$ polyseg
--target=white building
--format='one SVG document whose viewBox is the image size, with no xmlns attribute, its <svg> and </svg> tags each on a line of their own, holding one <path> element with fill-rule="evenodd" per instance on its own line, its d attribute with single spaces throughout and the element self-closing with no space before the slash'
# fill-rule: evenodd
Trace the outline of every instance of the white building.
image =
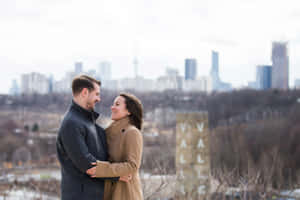
<svg viewBox="0 0 300 200">
<path fill-rule="evenodd" d="M 296 79 L 294 83 L 294 85 L 296 89 L 300 89 L 300 79 Z"/>
<path fill-rule="evenodd" d="M 71 86 L 73 78 L 76 76 L 76 72 L 67 72 L 64 78 L 59 81 L 55 81 L 53 85 L 53 92 L 58 93 L 67 93 L 71 92 Z"/>
<path fill-rule="evenodd" d="M 23 74 L 21 77 L 21 93 L 26 94 L 35 94 L 33 93 L 42 94 L 47 94 L 49 91 L 49 82 L 48 78 L 44 75 L 39 73 L 33 72 L 34 73 L 27 74 Z"/>
<path fill-rule="evenodd" d="M 111 63 L 106 61 L 105 62 L 101 62 L 99 66 L 99 70 L 97 74 L 100 79 L 103 83 L 103 81 L 111 80 L 112 78 Z"/>
<path fill-rule="evenodd" d="M 165 76 L 162 76 L 157 79 L 155 85 L 156 85 L 155 88 L 156 91 L 173 90 L 181 90 L 183 85 L 183 77 L 179 76 L 178 70 L 174 68 L 166 68 L 166 71 Z"/>
<path fill-rule="evenodd" d="M 212 81 L 211 77 L 207 77 L 203 76 L 204 77 L 199 77 L 198 79 L 194 80 L 185 80 L 183 83 L 183 90 L 186 91 L 199 91 L 208 92 L 208 93 L 212 91 Z"/>
<path fill-rule="evenodd" d="M 19 95 L 20 91 L 17 81 L 18 80 L 13 80 L 12 82 L 12 86 L 11 86 L 9 94 L 14 96 Z"/>
<path fill-rule="evenodd" d="M 151 91 L 155 90 L 155 81 L 150 79 L 146 79 L 142 77 L 138 77 L 136 78 L 127 78 L 119 80 L 117 86 L 116 90 L 129 90 L 127 89 L 134 90 L 144 92 Z"/>
</svg>

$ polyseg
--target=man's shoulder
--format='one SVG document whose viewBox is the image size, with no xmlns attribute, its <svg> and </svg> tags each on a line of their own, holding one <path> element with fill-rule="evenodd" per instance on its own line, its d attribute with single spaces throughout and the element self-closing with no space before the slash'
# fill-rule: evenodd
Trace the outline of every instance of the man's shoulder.
<svg viewBox="0 0 300 200">
<path fill-rule="evenodd" d="M 84 122 L 77 113 L 71 110 L 69 110 L 65 115 L 61 124 L 61 127 L 63 127 L 71 125 L 76 127 L 79 126 L 83 126 L 84 124 Z"/>
</svg>

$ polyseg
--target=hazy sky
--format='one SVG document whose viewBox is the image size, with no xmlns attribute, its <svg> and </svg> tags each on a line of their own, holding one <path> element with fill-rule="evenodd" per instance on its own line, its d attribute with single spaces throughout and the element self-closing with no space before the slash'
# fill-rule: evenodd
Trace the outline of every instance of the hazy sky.
<svg viewBox="0 0 300 200">
<path fill-rule="evenodd" d="M 66 71 L 73 70 L 75 61 L 83 61 L 85 70 L 98 68 L 99 62 L 106 60 L 112 62 L 113 79 L 128 76 L 133 77 L 133 67 L 132 62 L 135 55 L 139 58 L 139 74 L 149 78 L 154 78 L 164 73 L 166 66 L 178 68 L 182 76 L 184 71 L 184 58 L 189 57 L 197 58 L 198 64 L 198 76 L 208 75 L 211 64 L 211 49 L 219 52 L 221 80 L 230 82 L 237 87 L 244 85 L 255 78 L 255 66 L 259 64 L 271 64 L 271 45 L 273 40 L 280 40 L 289 41 L 290 69 L 290 84 L 294 83 L 294 78 L 300 78 L 300 58 L 297 54 L 300 50 L 300 4 L 298 0 L 179 0 L 44 0 L 0 0 L 0 64 L 1 68 L 0 77 L 0 93 L 6 93 L 10 87 L 12 79 L 19 79 L 21 74 L 35 71 L 47 74 L 52 73 L 56 79 L 62 78 Z"/>
</svg>

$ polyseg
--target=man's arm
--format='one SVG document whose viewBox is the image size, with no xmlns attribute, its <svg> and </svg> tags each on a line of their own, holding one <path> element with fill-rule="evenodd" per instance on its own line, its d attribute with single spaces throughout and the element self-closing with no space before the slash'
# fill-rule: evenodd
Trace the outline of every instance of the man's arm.
<svg viewBox="0 0 300 200">
<path fill-rule="evenodd" d="M 67 155 L 71 160 L 72 162 L 81 172 L 86 173 L 87 170 L 92 167 L 91 163 L 96 161 L 96 159 L 89 151 L 84 139 L 85 133 L 83 129 L 75 124 L 75 122 L 69 121 L 62 126 L 61 135 L 60 133 L 62 143 Z"/>
<path fill-rule="evenodd" d="M 83 173 L 87 173 L 89 169 L 93 167 L 94 166 L 90 163 L 96 162 L 96 158 L 90 153 L 84 139 L 85 133 L 83 129 L 78 126 L 76 126 L 76 122 L 68 121 L 64 126 L 61 133 L 61 138 L 63 145 L 68 157 L 70 158 L 72 162 L 76 167 L 78 169 Z M 99 179 L 104 180 L 118 181 L 120 177 L 108 177 Z"/>
</svg>

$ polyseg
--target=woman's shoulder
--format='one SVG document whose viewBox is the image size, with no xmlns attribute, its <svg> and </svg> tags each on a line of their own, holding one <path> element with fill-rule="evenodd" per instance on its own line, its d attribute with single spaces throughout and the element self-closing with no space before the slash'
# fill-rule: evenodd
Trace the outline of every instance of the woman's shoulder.
<svg viewBox="0 0 300 200">
<path fill-rule="evenodd" d="M 136 135 L 141 135 L 141 131 L 133 125 L 129 124 L 128 125 L 126 128 L 124 132 L 127 134 Z"/>
</svg>

